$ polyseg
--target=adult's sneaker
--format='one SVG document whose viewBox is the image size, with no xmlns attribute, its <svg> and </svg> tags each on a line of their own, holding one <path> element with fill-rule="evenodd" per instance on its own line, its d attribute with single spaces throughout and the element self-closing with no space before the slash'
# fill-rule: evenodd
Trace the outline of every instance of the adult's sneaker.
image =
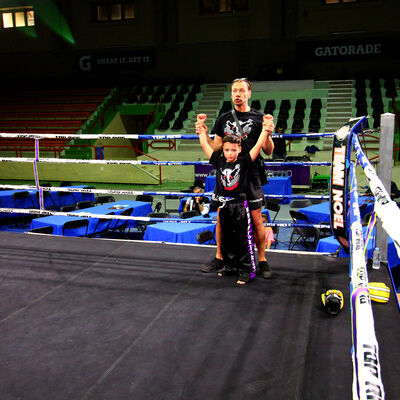
<svg viewBox="0 0 400 400">
<path fill-rule="evenodd" d="M 223 269 L 224 265 L 223 260 L 222 260 L 215 258 L 201 268 L 201 271 L 205 273 L 207 273 L 220 270 Z"/>
<path fill-rule="evenodd" d="M 272 277 L 272 270 L 267 261 L 259 261 L 259 268 L 260 272 L 264 279 L 268 279 Z"/>
</svg>

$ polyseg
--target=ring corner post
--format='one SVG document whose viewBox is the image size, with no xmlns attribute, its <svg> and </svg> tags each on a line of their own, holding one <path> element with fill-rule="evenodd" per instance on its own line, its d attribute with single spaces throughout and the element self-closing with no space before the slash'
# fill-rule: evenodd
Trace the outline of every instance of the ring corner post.
<svg viewBox="0 0 400 400">
<path fill-rule="evenodd" d="M 395 122 L 395 115 L 391 113 L 386 113 L 381 115 L 381 128 L 379 152 L 379 164 L 378 175 L 388 193 L 391 194 L 392 167 L 393 157 L 393 146 Z M 387 262 L 388 246 L 388 235 L 382 226 L 382 223 L 378 218 L 376 232 L 376 247 L 381 248 L 381 260 L 386 263 Z"/>
</svg>

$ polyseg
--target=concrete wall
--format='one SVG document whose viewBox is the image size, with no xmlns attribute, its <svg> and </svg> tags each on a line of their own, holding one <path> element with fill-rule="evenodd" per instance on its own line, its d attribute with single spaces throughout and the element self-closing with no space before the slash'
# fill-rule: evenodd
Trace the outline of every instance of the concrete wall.
<svg viewBox="0 0 400 400">
<path fill-rule="evenodd" d="M 155 21 L 155 6 L 154 1 L 135 1 L 135 17 L 133 20 L 121 21 L 110 23 L 97 23 L 91 22 L 90 17 L 91 10 L 89 1 L 75 0 L 70 1 L 73 12 L 73 16 L 71 25 L 74 35 L 78 39 L 74 51 L 100 50 L 109 49 L 139 48 L 151 46 L 155 46 L 155 34 L 156 30 Z"/>
<path fill-rule="evenodd" d="M 324 63 L 303 59 L 295 52 L 299 44 L 305 41 L 323 41 L 400 36 L 400 26 L 398 22 L 400 3 L 396 0 L 382 0 L 360 1 L 335 5 L 324 5 L 323 1 L 307 0 L 249 0 L 249 11 L 215 15 L 201 15 L 199 9 L 199 0 L 152 0 L 135 2 L 135 19 L 110 23 L 95 23 L 91 21 L 90 0 L 52 1 L 57 6 L 61 16 L 65 17 L 75 42 L 71 44 L 56 33 L 40 16 L 40 0 L 26 2 L 38 8 L 37 22 L 30 36 L 22 30 L 14 29 L 0 30 L 0 53 L 2 57 L 2 70 L 10 78 L 29 78 L 31 83 L 38 77 L 49 79 L 58 77 L 85 82 L 92 81 L 98 84 L 121 82 L 125 84 L 146 80 L 176 80 L 200 78 L 206 82 L 228 82 L 236 76 L 247 76 L 254 80 L 295 79 L 309 78 L 314 79 L 341 78 L 365 71 L 369 74 L 396 71 L 400 65 L 395 47 L 389 59 L 369 59 L 365 62 L 346 60 L 333 60 L 329 67 Z M 139 51 L 151 48 L 155 55 L 155 65 L 148 68 L 137 67 L 109 69 L 99 73 L 82 74 L 78 68 L 78 57 L 85 53 Z M 9 0 L 3 4 L 14 3 Z"/>
<path fill-rule="evenodd" d="M 222 42 L 234 42 L 261 39 L 271 39 L 273 27 L 271 23 L 271 1 L 253 2 L 249 10 L 237 13 L 229 13 L 217 15 L 209 14 L 201 14 L 199 8 L 199 2 L 195 0 L 180 0 L 178 3 L 177 15 L 178 13 L 178 24 L 177 28 L 178 34 L 177 40 L 179 44 L 211 43 Z"/>
<path fill-rule="evenodd" d="M 399 21 L 398 17 L 399 5 L 398 0 L 372 1 L 360 1 L 338 5 L 334 4 L 330 5 L 322 5 L 323 1 L 307 0 L 302 0 L 297 2 L 297 16 L 296 20 L 297 30 L 297 38 L 333 38 L 338 35 L 357 34 L 367 36 L 373 34 L 372 36 L 382 34 L 386 35 L 395 32 L 399 33 Z"/>
</svg>

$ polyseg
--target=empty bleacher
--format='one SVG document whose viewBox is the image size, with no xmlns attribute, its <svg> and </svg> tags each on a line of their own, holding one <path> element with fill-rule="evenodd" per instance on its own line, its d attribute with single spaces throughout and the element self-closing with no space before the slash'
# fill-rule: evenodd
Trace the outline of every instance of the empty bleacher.
<svg viewBox="0 0 400 400">
<path fill-rule="evenodd" d="M 161 120 L 158 129 L 161 131 L 169 130 L 178 131 L 184 128 L 185 124 L 192 113 L 195 105 L 198 99 L 198 95 L 201 91 L 200 84 L 191 84 L 183 83 L 179 85 L 175 84 L 165 85 L 138 85 L 133 88 L 127 97 L 126 103 L 137 104 L 151 103 L 149 104 L 163 103 L 166 108 L 166 112 L 164 116 Z"/>
<path fill-rule="evenodd" d="M 77 132 L 110 93 L 111 88 L 93 88 L 89 89 L 71 88 L 69 89 L 19 90 L 3 92 L 0 96 L 0 131 L 4 133 L 32 133 L 73 134 Z M 15 139 L 1 138 L 0 145 L 0 151 L 9 152 L 15 152 L 16 156 L 22 156 L 24 151 L 33 151 L 35 147 L 33 139 Z M 41 139 L 39 142 L 41 151 L 49 151 L 59 156 L 69 140 L 61 139 Z"/>
<path fill-rule="evenodd" d="M 323 132 L 326 101 L 328 91 L 324 88 L 320 89 L 316 88 L 276 90 L 257 90 L 257 82 L 254 82 L 250 107 L 274 115 L 276 128 L 282 133 Z M 192 102 L 186 97 L 177 99 L 180 91 L 180 85 L 167 87 L 162 101 L 166 104 L 166 112 L 158 127 L 157 132 L 164 134 L 174 134 L 178 133 L 187 134 L 195 134 L 194 126 L 197 114 L 205 112 L 207 116 L 206 124 L 210 132 L 217 117 L 233 108 L 230 98 L 230 83 L 225 84 L 209 84 L 198 87 L 196 100 Z M 132 94 L 131 101 L 137 101 L 141 93 L 147 91 L 144 87 Z M 182 145 L 194 147 L 193 141 L 180 141 Z M 188 92 L 190 93 L 190 86 Z"/>
<path fill-rule="evenodd" d="M 389 105 L 393 98 L 397 98 L 397 89 L 399 86 L 399 80 L 394 78 L 376 79 L 355 79 L 354 86 L 353 112 L 354 116 L 359 116 L 368 115 L 372 117 L 372 121 L 369 121 L 369 129 L 378 129 L 380 122 L 380 115 L 389 111 Z"/>
</svg>

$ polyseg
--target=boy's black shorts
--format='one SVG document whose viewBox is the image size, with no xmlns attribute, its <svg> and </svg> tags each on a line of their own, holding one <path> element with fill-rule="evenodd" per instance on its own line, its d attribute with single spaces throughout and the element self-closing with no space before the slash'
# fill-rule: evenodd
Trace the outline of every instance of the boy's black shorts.
<svg viewBox="0 0 400 400">
<path fill-rule="evenodd" d="M 246 195 L 248 201 L 249 209 L 251 210 L 255 210 L 262 207 L 265 203 L 265 195 L 262 188 L 259 176 L 253 176 L 250 180 L 248 191 Z"/>
<path fill-rule="evenodd" d="M 255 210 L 261 208 L 265 203 L 265 196 L 260 182 L 260 178 L 257 176 L 252 176 L 248 186 L 248 190 L 246 194 L 249 210 Z M 210 211 L 216 211 L 221 204 L 214 200 L 212 200 L 210 204 Z"/>
</svg>

